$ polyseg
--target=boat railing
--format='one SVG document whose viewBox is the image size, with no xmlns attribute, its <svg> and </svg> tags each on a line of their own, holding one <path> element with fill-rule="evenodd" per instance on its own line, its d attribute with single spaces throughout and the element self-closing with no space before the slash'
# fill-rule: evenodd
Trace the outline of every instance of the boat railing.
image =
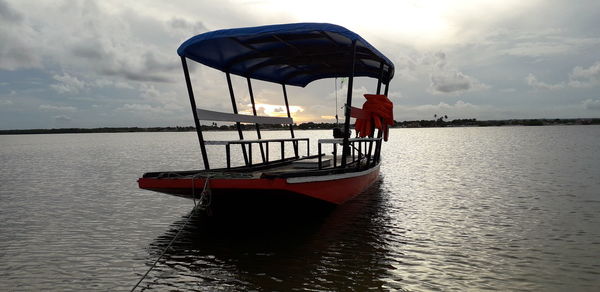
<svg viewBox="0 0 600 292">
<path fill-rule="evenodd" d="M 254 115 L 238 114 L 236 108 L 233 113 L 226 113 L 197 108 L 195 110 L 197 121 L 203 120 L 208 121 L 236 122 L 240 140 L 210 141 L 206 141 L 202 138 L 200 139 L 202 148 L 206 145 L 225 145 L 227 169 L 231 169 L 231 145 L 240 145 L 242 150 L 246 167 L 253 167 L 252 150 L 253 145 L 259 145 L 263 165 L 268 165 L 275 161 L 282 162 L 291 159 L 285 157 L 285 142 L 291 142 L 294 153 L 294 159 L 300 159 L 299 149 L 299 142 L 306 142 L 306 156 L 310 155 L 309 138 L 295 138 L 292 131 L 293 120 L 290 116 L 286 117 L 258 116 L 254 110 Z M 259 127 L 259 124 L 271 124 L 290 125 L 290 130 L 292 134 L 292 138 L 268 139 L 262 139 Z M 258 139 L 244 139 L 241 129 L 240 123 L 254 123 L 256 127 Z M 270 159 L 269 154 L 269 146 L 273 143 L 280 144 L 280 159 L 274 160 Z"/>
<path fill-rule="evenodd" d="M 381 142 L 383 138 L 372 138 L 354 138 L 348 139 L 351 154 L 350 157 L 351 161 L 348 165 L 354 165 L 358 168 L 362 166 L 368 167 L 377 163 L 379 159 L 377 153 L 378 146 Z M 332 144 L 333 163 L 331 167 L 336 168 L 338 163 L 337 147 L 343 145 L 343 138 L 335 138 L 331 139 L 318 139 L 318 168 L 323 170 L 323 157 L 322 152 L 323 144 Z M 360 164 L 363 160 L 367 160 L 364 164 Z"/>
<path fill-rule="evenodd" d="M 265 139 L 243 140 L 231 140 L 209 141 L 204 141 L 205 145 L 225 145 L 227 170 L 231 168 L 231 145 L 242 145 L 243 148 L 247 146 L 248 152 L 248 162 L 247 166 L 252 166 L 252 149 L 253 145 L 257 145 L 265 152 L 261 151 L 263 164 L 267 165 L 273 162 L 279 162 L 287 160 L 292 157 L 285 157 L 285 143 L 288 142 L 292 143 L 292 147 L 296 150 L 299 142 L 306 142 L 306 156 L 310 156 L 310 147 L 309 138 L 283 138 L 281 139 Z M 279 159 L 270 159 L 269 144 L 280 144 L 280 155 Z M 293 158 L 298 158 L 300 157 L 294 154 Z"/>
</svg>

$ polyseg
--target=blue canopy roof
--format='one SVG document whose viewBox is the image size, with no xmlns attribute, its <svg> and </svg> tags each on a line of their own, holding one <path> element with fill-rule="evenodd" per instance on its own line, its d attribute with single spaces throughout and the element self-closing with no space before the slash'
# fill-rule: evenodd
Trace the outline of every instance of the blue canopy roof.
<svg viewBox="0 0 600 292">
<path fill-rule="evenodd" d="M 382 76 L 383 83 L 388 84 L 394 74 L 394 65 L 390 60 L 357 34 L 341 26 L 324 23 L 294 23 L 212 31 L 195 36 L 184 42 L 177 50 L 179 55 L 225 72 L 255 79 L 284 84 L 304 87 L 312 81 L 324 78 L 359 76 L 378 78 Z M 355 64 L 353 69 L 353 42 L 356 42 Z M 383 75 L 379 72 L 383 62 Z"/>
</svg>

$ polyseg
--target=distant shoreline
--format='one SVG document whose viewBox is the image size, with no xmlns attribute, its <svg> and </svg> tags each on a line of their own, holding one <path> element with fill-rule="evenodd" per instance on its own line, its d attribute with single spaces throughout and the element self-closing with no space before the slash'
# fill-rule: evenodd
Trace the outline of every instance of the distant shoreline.
<svg viewBox="0 0 600 292">
<path fill-rule="evenodd" d="M 422 128 L 445 127 L 478 127 L 501 126 L 537 126 L 560 125 L 600 125 L 600 118 L 593 118 L 591 119 L 525 119 L 493 120 L 479 121 L 475 119 L 461 119 L 449 121 L 442 120 L 444 119 L 395 122 L 393 128 Z M 58 134 L 81 133 L 116 133 L 139 132 L 188 132 L 195 131 L 195 127 L 191 126 L 176 126 L 174 127 L 113 127 L 91 128 L 64 128 L 42 129 L 28 129 L 0 130 L 0 135 L 42 134 Z M 310 122 L 295 125 L 295 129 L 303 130 L 320 129 L 332 129 L 339 125 L 332 123 L 316 123 Z M 231 131 L 236 129 L 235 125 L 202 125 L 202 131 Z M 260 128 L 266 130 L 286 130 L 288 126 L 269 125 L 265 125 Z M 251 130 L 255 129 L 254 124 L 242 124 L 242 130 Z"/>
</svg>

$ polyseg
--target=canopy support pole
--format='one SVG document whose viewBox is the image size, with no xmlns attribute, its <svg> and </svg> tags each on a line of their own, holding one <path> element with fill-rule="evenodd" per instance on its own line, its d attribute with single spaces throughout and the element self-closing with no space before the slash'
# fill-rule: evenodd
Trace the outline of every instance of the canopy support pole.
<svg viewBox="0 0 600 292">
<path fill-rule="evenodd" d="M 376 147 L 374 156 L 375 156 L 373 161 L 374 163 L 375 164 L 379 162 L 380 160 L 380 153 L 383 141 L 382 139 L 381 139 L 376 142 Z M 389 85 L 389 81 L 385 86 L 385 91 L 384 89 L 385 94 L 383 95 L 387 96 Z M 380 130 L 378 132 L 377 138 L 381 138 L 384 131 Z"/>
<path fill-rule="evenodd" d="M 350 126 L 351 108 L 352 102 L 352 98 L 353 80 L 355 67 L 356 57 L 356 41 L 353 41 L 352 46 L 353 53 L 352 54 L 352 75 L 349 77 L 348 84 L 347 98 L 345 108 L 345 112 L 344 135 L 343 142 L 342 157 L 341 166 L 344 167 L 346 166 L 346 159 L 349 154 L 349 146 Z"/>
<path fill-rule="evenodd" d="M 291 118 L 291 115 L 288 100 L 286 88 L 285 84 L 282 84 L 283 93 L 284 97 L 287 114 L 288 118 Z M 296 159 L 297 158 L 299 157 L 298 152 L 298 146 L 297 142 L 294 141 L 292 142 L 293 146 Z M 294 132 L 293 129 L 293 123 L 289 125 L 291 136 L 291 138 L 295 138 Z"/>
<path fill-rule="evenodd" d="M 381 91 L 381 87 L 383 76 L 384 63 L 382 61 L 379 68 L 379 76 L 377 85 L 376 94 L 379 95 Z"/>
<path fill-rule="evenodd" d="M 226 77 L 228 85 L 231 101 L 234 114 L 238 114 L 237 106 L 236 103 L 233 89 L 230 75 L 227 71 L 226 73 Z M 243 153 L 244 160 L 246 165 L 249 165 L 248 157 L 245 146 L 244 144 L 240 144 L 242 149 Z M 244 140 L 240 122 L 236 122 L 236 125 L 239 137 L 240 140 Z"/>
<path fill-rule="evenodd" d="M 253 114 L 255 116 L 257 116 L 257 113 L 255 103 L 252 86 L 251 84 L 251 80 L 248 76 L 247 80 L 248 88 L 252 106 Z M 262 143 L 259 143 L 260 150 L 263 163 L 266 163 L 264 149 Z M 258 140 L 262 139 L 260 131 L 259 123 L 255 123 L 255 124 L 257 135 Z"/>
<path fill-rule="evenodd" d="M 187 64 L 185 56 L 181 56 L 182 65 L 184 73 L 189 97 L 193 115 L 194 120 L 197 134 L 200 146 L 203 161 L 205 170 L 209 170 L 210 168 L 204 141 L 200 123 L 198 117 L 196 110 L 196 105 L 193 91 L 191 81 Z"/>
</svg>

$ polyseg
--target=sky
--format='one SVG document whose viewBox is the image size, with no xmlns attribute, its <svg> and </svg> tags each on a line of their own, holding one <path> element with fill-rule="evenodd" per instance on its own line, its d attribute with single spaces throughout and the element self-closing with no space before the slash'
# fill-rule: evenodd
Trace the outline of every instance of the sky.
<svg viewBox="0 0 600 292">
<path fill-rule="evenodd" d="M 194 35 L 218 29 L 298 22 L 326 22 L 341 25 L 359 34 L 392 60 L 396 68 L 395 76 L 390 84 L 389 97 L 394 103 L 394 117 L 396 121 L 429 119 L 447 114 L 449 120 L 473 118 L 480 120 L 536 118 L 600 118 L 600 0 L 557 1 L 520 0 L 360 1 L 279 1 L 275 0 L 123 1 L 112 0 L 66 1 L 0 0 L 0 129 L 20 129 L 76 127 L 191 126 L 193 122 L 180 60 L 176 52 L 181 43 Z M 314 81 L 305 88 L 289 86 L 288 93 L 295 122 L 333 122 L 336 111 L 341 116 L 347 85 L 333 79 Z M 189 62 L 198 108 L 232 112 L 224 73 Z M 261 115 L 281 115 L 284 103 L 280 86 L 255 81 L 254 91 Z M 360 107 L 364 100 L 362 94 L 375 92 L 375 80 L 356 78 L 352 105 Z M 239 111 L 250 113 L 250 102 L 244 78 L 233 77 Z"/>
</svg>

